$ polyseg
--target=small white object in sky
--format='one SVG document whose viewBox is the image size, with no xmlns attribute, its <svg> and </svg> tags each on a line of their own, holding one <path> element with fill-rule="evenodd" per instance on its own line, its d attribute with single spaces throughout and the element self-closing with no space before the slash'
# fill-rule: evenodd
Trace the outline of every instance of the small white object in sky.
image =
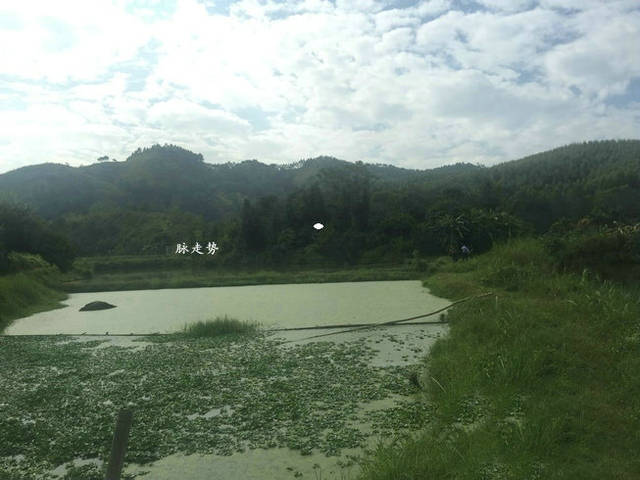
<svg viewBox="0 0 640 480">
<path fill-rule="evenodd" d="M 324 226 L 324 225 L 320 223 L 315 223 L 313 226 L 314 229 L 319 230 L 325 227 Z"/>
</svg>

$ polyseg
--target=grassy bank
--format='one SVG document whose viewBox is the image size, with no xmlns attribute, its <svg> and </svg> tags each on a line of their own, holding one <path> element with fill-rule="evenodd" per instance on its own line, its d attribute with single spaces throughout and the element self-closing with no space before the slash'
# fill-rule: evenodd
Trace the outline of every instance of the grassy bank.
<svg viewBox="0 0 640 480">
<path fill-rule="evenodd" d="M 557 273 L 540 242 L 533 240 L 519 240 L 466 262 L 442 263 L 439 271 L 424 282 L 434 294 L 448 298 L 456 298 L 488 290 L 495 292 L 495 296 L 459 305 L 449 313 L 450 335 L 434 346 L 426 362 L 424 375 L 425 397 L 434 405 L 435 419 L 421 436 L 379 449 L 364 466 L 364 479 L 565 479 L 640 478 L 640 348 L 640 289 L 636 286 L 622 287 L 592 278 L 586 270 L 582 275 Z"/>
<path fill-rule="evenodd" d="M 38 312 L 63 307 L 59 302 L 68 296 L 56 289 L 56 285 L 59 281 L 59 275 L 50 268 L 44 268 L 9 274 L 0 275 L 0 333 L 15 319 L 30 315 Z"/>
<path fill-rule="evenodd" d="M 111 273 L 85 273 L 84 279 L 76 273 L 72 273 L 61 285 L 66 292 L 86 292 L 173 288 L 230 286 L 270 284 L 343 282 L 348 281 L 400 280 L 418 279 L 420 274 L 414 269 L 408 266 L 377 266 L 375 267 L 360 267 L 330 270 L 321 269 L 305 270 L 283 270 L 237 271 L 214 269 L 190 269 L 127 271 Z"/>
</svg>

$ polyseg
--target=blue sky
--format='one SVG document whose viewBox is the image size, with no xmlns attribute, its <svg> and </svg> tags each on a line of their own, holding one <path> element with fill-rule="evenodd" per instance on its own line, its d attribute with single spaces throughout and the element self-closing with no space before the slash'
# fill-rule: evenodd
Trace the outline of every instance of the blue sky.
<svg viewBox="0 0 640 480">
<path fill-rule="evenodd" d="M 635 0 L 605 1 L 583 0 L 393 0 L 280 0 L 64 1 L 26 1 L 0 5 L 0 42 L 6 46 L 0 66 L 0 172 L 47 161 L 80 165 L 90 164 L 103 154 L 123 161 L 135 148 L 172 142 L 202 154 L 211 163 L 255 159 L 268 163 L 287 163 L 319 155 L 330 155 L 350 161 L 381 162 L 412 168 L 429 168 L 462 161 L 490 165 L 577 141 L 610 138 L 639 138 L 640 126 L 640 4 Z"/>
</svg>

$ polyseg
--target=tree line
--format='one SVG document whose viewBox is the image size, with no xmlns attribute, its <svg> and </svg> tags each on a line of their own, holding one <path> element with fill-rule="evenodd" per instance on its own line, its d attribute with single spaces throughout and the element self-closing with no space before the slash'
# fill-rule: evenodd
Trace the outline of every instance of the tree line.
<svg viewBox="0 0 640 480">
<path fill-rule="evenodd" d="M 83 208 L 68 208 L 44 221 L 7 203 L 0 211 L 0 252 L 19 248 L 28 251 L 40 250 L 62 266 L 72 255 L 175 254 L 176 243 L 216 242 L 220 248 L 216 261 L 228 266 L 347 265 L 397 262 L 412 257 L 455 254 L 464 243 L 477 253 L 488 250 L 495 242 L 525 234 L 544 234 L 559 222 L 577 222 L 587 217 L 593 226 L 615 222 L 631 224 L 640 220 L 640 141 L 626 140 L 577 143 L 490 168 L 467 164 L 458 164 L 425 171 L 415 171 L 321 158 L 280 169 L 253 161 L 243 163 L 238 171 L 232 164 L 221 167 L 223 182 L 236 182 L 214 191 L 203 188 L 202 178 L 179 177 L 185 170 L 201 176 L 210 169 L 200 156 L 174 146 L 156 147 L 133 152 L 126 176 L 117 177 L 114 163 L 97 165 L 111 170 L 100 179 L 105 183 L 110 174 L 123 189 L 106 200 L 90 202 Z M 241 184 L 253 185 L 250 191 L 232 186 Z M 317 221 L 326 226 L 319 231 L 312 227 Z M 207 215 L 208 207 L 216 213 Z M 122 193 L 128 189 L 134 196 Z"/>
</svg>

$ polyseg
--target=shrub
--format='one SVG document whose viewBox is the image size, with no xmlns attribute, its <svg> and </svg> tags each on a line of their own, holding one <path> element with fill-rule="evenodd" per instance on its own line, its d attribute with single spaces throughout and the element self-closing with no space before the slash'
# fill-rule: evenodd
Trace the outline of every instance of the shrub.
<svg viewBox="0 0 640 480">
<path fill-rule="evenodd" d="M 233 318 L 225 317 L 217 317 L 212 320 L 200 321 L 183 326 L 183 333 L 189 337 L 213 337 L 222 335 L 233 334 L 237 335 L 255 333 L 258 327 L 256 322 L 241 321 Z"/>
<path fill-rule="evenodd" d="M 28 207 L 21 205 L 0 203 L 0 269 L 6 270 L 8 266 L 7 256 L 10 251 L 37 254 L 47 261 L 57 266 L 63 271 L 70 269 L 75 257 L 75 253 L 68 240 L 54 230 L 33 214 Z"/>
<path fill-rule="evenodd" d="M 8 272 L 15 272 L 47 268 L 52 266 L 48 263 L 39 255 L 25 253 L 9 252 L 7 256 L 8 266 Z"/>
<path fill-rule="evenodd" d="M 587 268 L 600 274 L 611 273 L 612 269 L 627 269 L 631 267 L 640 265 L 640 224 L 630 225 L 619 224 L 615 222 L 611 225 L 606 225 L 598 227 L 585 228 L 584 224 L 578 224 L 576 229 L 560 234 L 555 232 L 551 232 L 545 236 L 544 242 L 545 248 L 560 267 L 572 271 L 579 272 Z"/>
<path fill-rule="evenodd" d="M 531 287 L 531 282 L 538 279 L 541 271 L 548 272 L 552 271 L 552 262 L 540 242 L 532 238 L 521 238 L 519 239 L 511 240 L 494 248 L 487 253 L 481 269 L 481 282 L 486 286 L 503 288 L 509 291 L 514 291 Z"/>
<path fill-rule="evenodd" d="M 453 264 L 453 260 L 448 256 L 441 256 L 430 262 L 427 266 L 426 273 L 433 274 L 442 271 L 447 271 L 449 267 Z"/>
</svg>

